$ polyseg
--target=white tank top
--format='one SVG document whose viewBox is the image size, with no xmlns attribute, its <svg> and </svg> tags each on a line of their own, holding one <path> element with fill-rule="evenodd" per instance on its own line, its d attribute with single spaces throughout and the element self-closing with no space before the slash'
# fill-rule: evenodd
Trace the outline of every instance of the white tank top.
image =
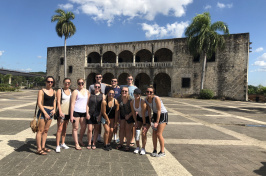
<svg viewBox="0 0 266 176">
<path fill-rule="evenodd" d="M 78 92 L 77 97 L 75 103 L 74 111 L 77 112 L 82 113 L 86 113 L 86 108 L 87 104 L 88 96 L 87 90 L 85 88 L 86 92 L 85 90 L 85 96 L 82 95 L 79 90 L 77 90 Z"/>
<path fill-rule="evenodd" d="M 68 115 L 69 113 L 69 108 L 71 95 L 71 90 L 69 95 L 67 95 L 65 94 L 64 89 L 61 89 L 61 93 L 62 91 L 61 96 L 62 94 L 61 99 L 61 109 L 62 113 L 65 113 L 63 114 Z"/>
<path fill-rule="evenodd" d="M 142 113 L 141 104 L 142 99 L 141 98 L 139 102 L 139 106 L 137 109 L 135 106 L 135 98 L 133 101 L 133 107 L 136 112 L 138 112 L 138 114 L 141 118 L 142 117 Z M 148 115 L 148 111 L 146 111 L 145 114 L 146 118 Z"/>
<path fill-rule="evenodd" d="M 155 113 L 159 112 L 158 111 L 156 107 L 155 97 L 158 97 L 161 103 L 161 113 L 166 113 L 167 111 L 161 99 L 159 98 L 161 97 L 155 96 L 154 96 L 152 100 L 152 103 L 149 103 L 146 98 L 145 101 L 150 107 L 153 111 Z"/>
<path fill-rule="evenodd" d="M 65 102 L 70 102 L 71 92 L 71 90 L 69 95 L 67 95 L 65 94 L 64 89 L 61 89 L 62 93 L 62 98 L 61 96 L 62 101 L 62 104 L 67 103 Z"/>
</svg>

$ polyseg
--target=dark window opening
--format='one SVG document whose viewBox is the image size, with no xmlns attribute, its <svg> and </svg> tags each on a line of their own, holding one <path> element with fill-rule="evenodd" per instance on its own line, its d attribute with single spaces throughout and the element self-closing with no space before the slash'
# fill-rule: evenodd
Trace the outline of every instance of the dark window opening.
<svg viewBox="0 0 266 176">
<path fill-rule="evenodd" d="M 60 58 L 60 65 L 64 65 L 64 58 Z"/>
<path fill-rule="evenodd" d="M 72 73 L 73 69 L 73 67 L 71 66 L 69 66 L 69 73 Z"/>
<path fill-rule="evenodd" d="M 193 62 L 200 62 L 200 55 L 198 55 L 196 56 L 193 57 Z"/>
<path fill-rule="evenodd" d="M 91 57 L 88 57 L 87 62 L 88 63 L 92 63 L 92 61 Z"/>
<path fill-rule="evenodd" d="M 212 58 L 207 59 L 207 62 L 215 62 L 216 57 L 215 59 L 215 53 L 212 53 L 214 54 L 210 57 Z"/>
<path fill-rule="evenodd" d="M 182 78 L 182 88 L 190 88 L 190 78 Z"/>
</svg>

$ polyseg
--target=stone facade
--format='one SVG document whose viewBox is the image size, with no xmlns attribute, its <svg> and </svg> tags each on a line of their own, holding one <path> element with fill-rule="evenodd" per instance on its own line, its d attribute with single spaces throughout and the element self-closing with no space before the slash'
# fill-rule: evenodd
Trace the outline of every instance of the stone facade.
<svg viewBox="0 0 266 176">
<path fill-rule="evenodd" d="M 177 38 L 173 39 L 157 40 L 117 43 L 89 45 L 67 46 L 67 61 L 68 75 L 72 80 L 72 87 L 76 88 L 76 80 L 83 77 L 87 82 L 87 86 L 93 83 L 95 74 L 100 72 L 103 76 L 103 82 L 109 83 L 113 76 L 118 78 L 119 84 L 126 84 L 126 75 L 131 74 L 135 80 L 135 84 L 143 90 L 149 85 L 154 85 L 156 89 L 156 94 L 163 96 L 181 96 L 198 94 L 200 90 L 200 85 L 202 69 L 202 59 L 198 60 L 188 53 L 186 38 Z M 226 41 L 225 49 L 222 51 L 217 51 L 211 61 L 207 62 L 206 73 L 204 88 L 213 90 L 218 97 L 227 97 L 239 100 L 247 100 L 247 93 L 249 49 L 250 42 L 248 32 L 243 34 L 235 34 L 225 37 Z M 53 75 L 57 81 L 56 87 L 63 86 L 62 82 L 64 78 L 64 47 L 48 47 L 47 52 L 47 75 Z"/>
</svg>

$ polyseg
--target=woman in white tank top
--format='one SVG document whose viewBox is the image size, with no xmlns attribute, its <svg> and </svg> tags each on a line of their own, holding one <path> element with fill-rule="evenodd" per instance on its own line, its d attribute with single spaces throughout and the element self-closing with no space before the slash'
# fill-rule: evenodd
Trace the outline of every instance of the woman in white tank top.
<svg viewBox="0 0 266 176">
<path fill-rule="evenodd" d="M 77 81 L 78 85 L 78 89 L 74 90 L 72 95 L 71 97 L 71 101 L 70 120 L 72 123 L 73 128 L 72 131 L 72 135 L 74 139 L 75 143 L 75 146 L 76 150 L 81 150 L 80 144 L 81 146 L 85 146 L 82 141 L 86 128 L 86 119 L 90 119 L 89 111 L 89 107 L 87 105 L 90 95 L 89 91 L 88 90 L 84 88 L 84 79 L 80 78 Z M 79 127 L 79 123 L 81 127 L 80 131 L 79 140 L 78 137 L 77 132 Z"/>
<path fill-rule="evenodd" d="M 131 108 L 135 122 L 136 129 L 138 129 L 142 130 L 142 147 L 140 150 L 140 146 L 139 141 L 136 141 L 137 148 L 134 151 L 135 154 L 140 153 L 141 155 L 145 155 L 146 153 L 145 149 L 147 138 L 147 132 L 150 127 L 151 118 L 148 114 L 148 113 L 145 101 L 140 98 L 141 92 L 141 90 L 139 89 L 135 89 L 134 92 L 134 98 L 132 102 L 131 100 Z"/>
<path fill-rule="evenodd" d="M 70 78 L 66 78 L 63 80 L 64 88 L 62 89 L 58 89 L 57 94 L 57 104 L 59 115 L 58 119 L 57 120 L 57 125 L 56 144 L 56 152 L 59 153 L 61 149 L 61 148 L 66 149 L 70 148 L 65 144 L 66 130 L 70 117 L 69 113 L 70 99 L 71 95 L 71 91 L 69 88 L 71 84 L 71 82 Z M 60 146 L 59 146 L 61 135 L 62 137 L 62 141 Z"/>
<path fill-rule="evenodd" d="M 152 87 L 148 87 L 146 93 L 147 96 L 145 100 L 148 106 L 149 115 L 151 116 L 151 111 L 153 111 L 152 121 L 153 123 L 153 127 L 152 125 L 153 130 L 153 134 L 152 134 L 154 150 L 151 156 L 156 157 L 160 157 L 165 156 L 164 147 L 164 139 L 162 134 L 163 134 L 164 129 L 168 122 L 168 113 L 162 101 L 158 96 L 154 95 L 154 88 Z M 157 155 L 157 138 L 159 139 L 160 147 L 160 151 Z"/>
</svg>

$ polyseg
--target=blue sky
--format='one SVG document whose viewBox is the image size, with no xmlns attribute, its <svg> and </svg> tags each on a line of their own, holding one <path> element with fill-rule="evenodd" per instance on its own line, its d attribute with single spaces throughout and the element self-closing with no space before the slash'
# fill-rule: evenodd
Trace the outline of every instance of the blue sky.
<svg viewBox="0 0 266 176">
<path fill-rule="evenodd" d="M 56 23 L 51 23 L 51 17 L 54 15 L 57 8 L 61 8 L 65 10 L 74 12 L 76 19 L 73 21 L 76 26 L 77 30 L 76 34 L 67 40 L 67 45 L 76 45 L 105 43 L 139 41 L 145 40 L 158 39 L 177 38 L 184 37 L 184 31 L 195 15 L 206 11 L 210 12 L 212 18 L 212 22 L 221 21 L 227 23 L 231 34 L 238 33 L 250 33 L 251 51 L 249 61 L 249 84 L 253 85 L 257 85 L 261 84 L 266 86 L 266 31 L 266 1 L 264 0 L 44 0 L 2 0 L 0 7 L 0 67 L 16 70 L 27 71 L 45 71 L 46 67 L 47 47 L 58 46 L 63 46 L 64 42 L 63 38 L 58 37 L 55 31 L 55 27 Z"/>
</svg>

